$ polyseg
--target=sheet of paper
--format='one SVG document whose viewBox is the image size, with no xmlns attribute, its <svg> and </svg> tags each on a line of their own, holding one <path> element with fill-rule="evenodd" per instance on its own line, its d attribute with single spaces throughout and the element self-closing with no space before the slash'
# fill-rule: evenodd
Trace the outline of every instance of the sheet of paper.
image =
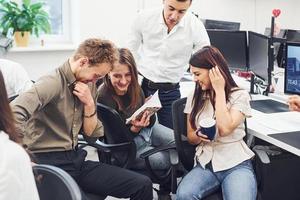
<svg viewBox="0 0 300 200">
<path fill-rule="evenodd" d="M 143 106 L 142 106 L 130 117 L 126 119 L 126 124 L 128 124 L 132 119 L 137 118 L 137 119 L 141 118 L 144 112 L 147 111 L 150 116 L 157 112 L 162 106 L 158 95 L 158 90 L 157 90 L 148 101 L 145 102 Z"/>
</svg>

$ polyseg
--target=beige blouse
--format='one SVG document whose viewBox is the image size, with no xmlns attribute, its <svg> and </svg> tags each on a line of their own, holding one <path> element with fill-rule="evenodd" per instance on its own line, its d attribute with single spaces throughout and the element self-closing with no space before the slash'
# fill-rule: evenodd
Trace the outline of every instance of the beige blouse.
<svg viewBox="0 0 300 200">
<path fill-rule="evenodd" d="M 198 145 L 196 149 L 195 160 L 199 162 L 203 168 L 211 161 L 214 172 L 220 171 L 224 170 L 229 169 L 254 156 L 254 154 L 248 147 L 242 138 L 245 136 L 244 123 L 242 122 L 232 133 L 226 136 L 222 137 L 218 134 L 218 129 L 214 141 L 207 143 L 202 142 Z M 251 117 L 250 96 L 246 90 L 236 90 L 230 95 L 229 100 L 227 104 L 228 109 L 234 109 L 238 110 L 243 113 L 247 117 Z M 212 105 L 207 98 L 203 111 L 197 116 L 196 125 L 201 119 L 214 116 L 214 110 Z M 188 96 L 186 106 L 184 112 L 190 115 L 192 107 L 193 92 Z"/>
</svg>

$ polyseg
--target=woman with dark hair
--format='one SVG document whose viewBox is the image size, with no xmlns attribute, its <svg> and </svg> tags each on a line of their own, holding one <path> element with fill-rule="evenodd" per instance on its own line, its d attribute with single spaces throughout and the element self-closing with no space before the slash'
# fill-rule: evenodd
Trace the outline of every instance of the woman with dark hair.
<svg viewBox="0 0 300 200">
<path fill-rule="evenodd" d="M 191 144 L 197 145 L 195 157 L 195 167 L 184 177 L 179 185 L 177 192 L 177 200 L 196 199 L 201 199 L 222 187 L 223 198 L 227 200 L 255 200 L 257 192 L 256 180 L 250 159 L 255 155 L 245 143 L 243 139 L 245 135 L 244 124 L 245 117 L 251 116 L 250 97 L 247 91 L 240 89 L 232 78 L 227 64 L 223 56 L 217 48 L 210 46 L 206 46 L 192 55 L 190 62 L 191 72 L 193 73 L 196 84 L 194 92 L 188 96 L 186 106 L 184 112 L 188 114 L 187 121 L 187 133 L 188 139 Z M 205 118 L 210 118 L 215 119 L 216 125 L 216 132 L 214 138 L 211 140 L 203 133 L 199 129 L 199 121 Z"/>
<path fill-rule="evenodd" d="M 15 131 L 14 118 L 10 108 L 7 94 L 2 73 L 0 69 L 0 72 L 0 128 L 0 200 L 9 199 L 20 200 L 24 199 L 33 200 L 38 200 L 39 198 L 33 174 L 30 159 L 26 152 L 20 144 L 20 140 L 18 136 Z"/>
<path fill-rule="evenodd" d="M 105 76 L 104 83 L 100 86 L 98 102 L 106 105 L 116 110 L 124 121 L 128 118 L 145 103 L 145 98 L 142 90 L 138 82 L 138 74 L 134 58 L 131 52 L 128 49 L 122 48 L 119 51 L 119 62 L 108 75 Z M 155 115 L 150 116 L 145 112 L 141 118 L 132 120 L 127 126 L 137 147 L 137 159 L 144 152 L 155 147 L 168 144 L 174 142 L 173 130 L 154 122 L 155 120 Z M 169 156 L 167 152 L 159 152 L 149 157 L 153 169 L 168 169 L 170 165 L 169 160 Z M 131 168 L 138 168 L 141 166 L 134 166 Z"/>
</svg>

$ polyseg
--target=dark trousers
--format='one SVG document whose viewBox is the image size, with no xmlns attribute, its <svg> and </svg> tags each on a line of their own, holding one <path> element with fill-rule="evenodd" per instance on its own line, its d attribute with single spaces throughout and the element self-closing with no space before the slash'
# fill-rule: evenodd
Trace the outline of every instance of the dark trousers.
<svg viewBox="0 0 300 200">
<path fill-rule="evenodd" d="M 121 168 L 115 166 L 109 165 L 103 163 L 92 161 L 84 161 L 87 154 L 85 150 L 73 151 L 58 152 L 38 153 L 34 154 L 39 164 L 46 164 L 53 165 L 62 169 L 69 173 L 75 180 L 84 192 L 91 193 L 103 196 L 113 196 L 119 198 L 129 198 L 133 200 L 153 200 L 152 187 L 152 183 L 150 179 L 146 176 Z"/>
<path fill-rule="evenodd" d="M 172 129 L 173 129 L 172 112 L 172 104 L 175 100 L 180 99 L 180 95 L 181 96 L 179 88 L 180 88 L 179 84 L 178 83 L 178 87 L 174 88 L 175 89 L 167 90 L 159 89 L 159 96 L 162 106 L 162 107 L 158 112 L 157 114 L 159 123 L 163 125 Z M 150 88 L 148 84 L 144 83 L 146 82 L 144 80 L 142 83 L 142 88 L 145 95 L 145 97 L 147 97 L 155 93 L 158 89 L 152 88 Z"/>
</svg>

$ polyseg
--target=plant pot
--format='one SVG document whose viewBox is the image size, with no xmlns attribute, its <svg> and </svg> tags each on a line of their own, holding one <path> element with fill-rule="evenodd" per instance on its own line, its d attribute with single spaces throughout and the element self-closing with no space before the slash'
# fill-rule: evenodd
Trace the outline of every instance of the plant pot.
<svg viewBox="0 0 300 200">
<path fill-rule="evenodd" d="M 17 31 L 14 34 L 14 38 L 15 42 L 18 47 L 27 47 L 29 43 L 30 32 L 28 31 L 21 32 Z"/>
</svg>

